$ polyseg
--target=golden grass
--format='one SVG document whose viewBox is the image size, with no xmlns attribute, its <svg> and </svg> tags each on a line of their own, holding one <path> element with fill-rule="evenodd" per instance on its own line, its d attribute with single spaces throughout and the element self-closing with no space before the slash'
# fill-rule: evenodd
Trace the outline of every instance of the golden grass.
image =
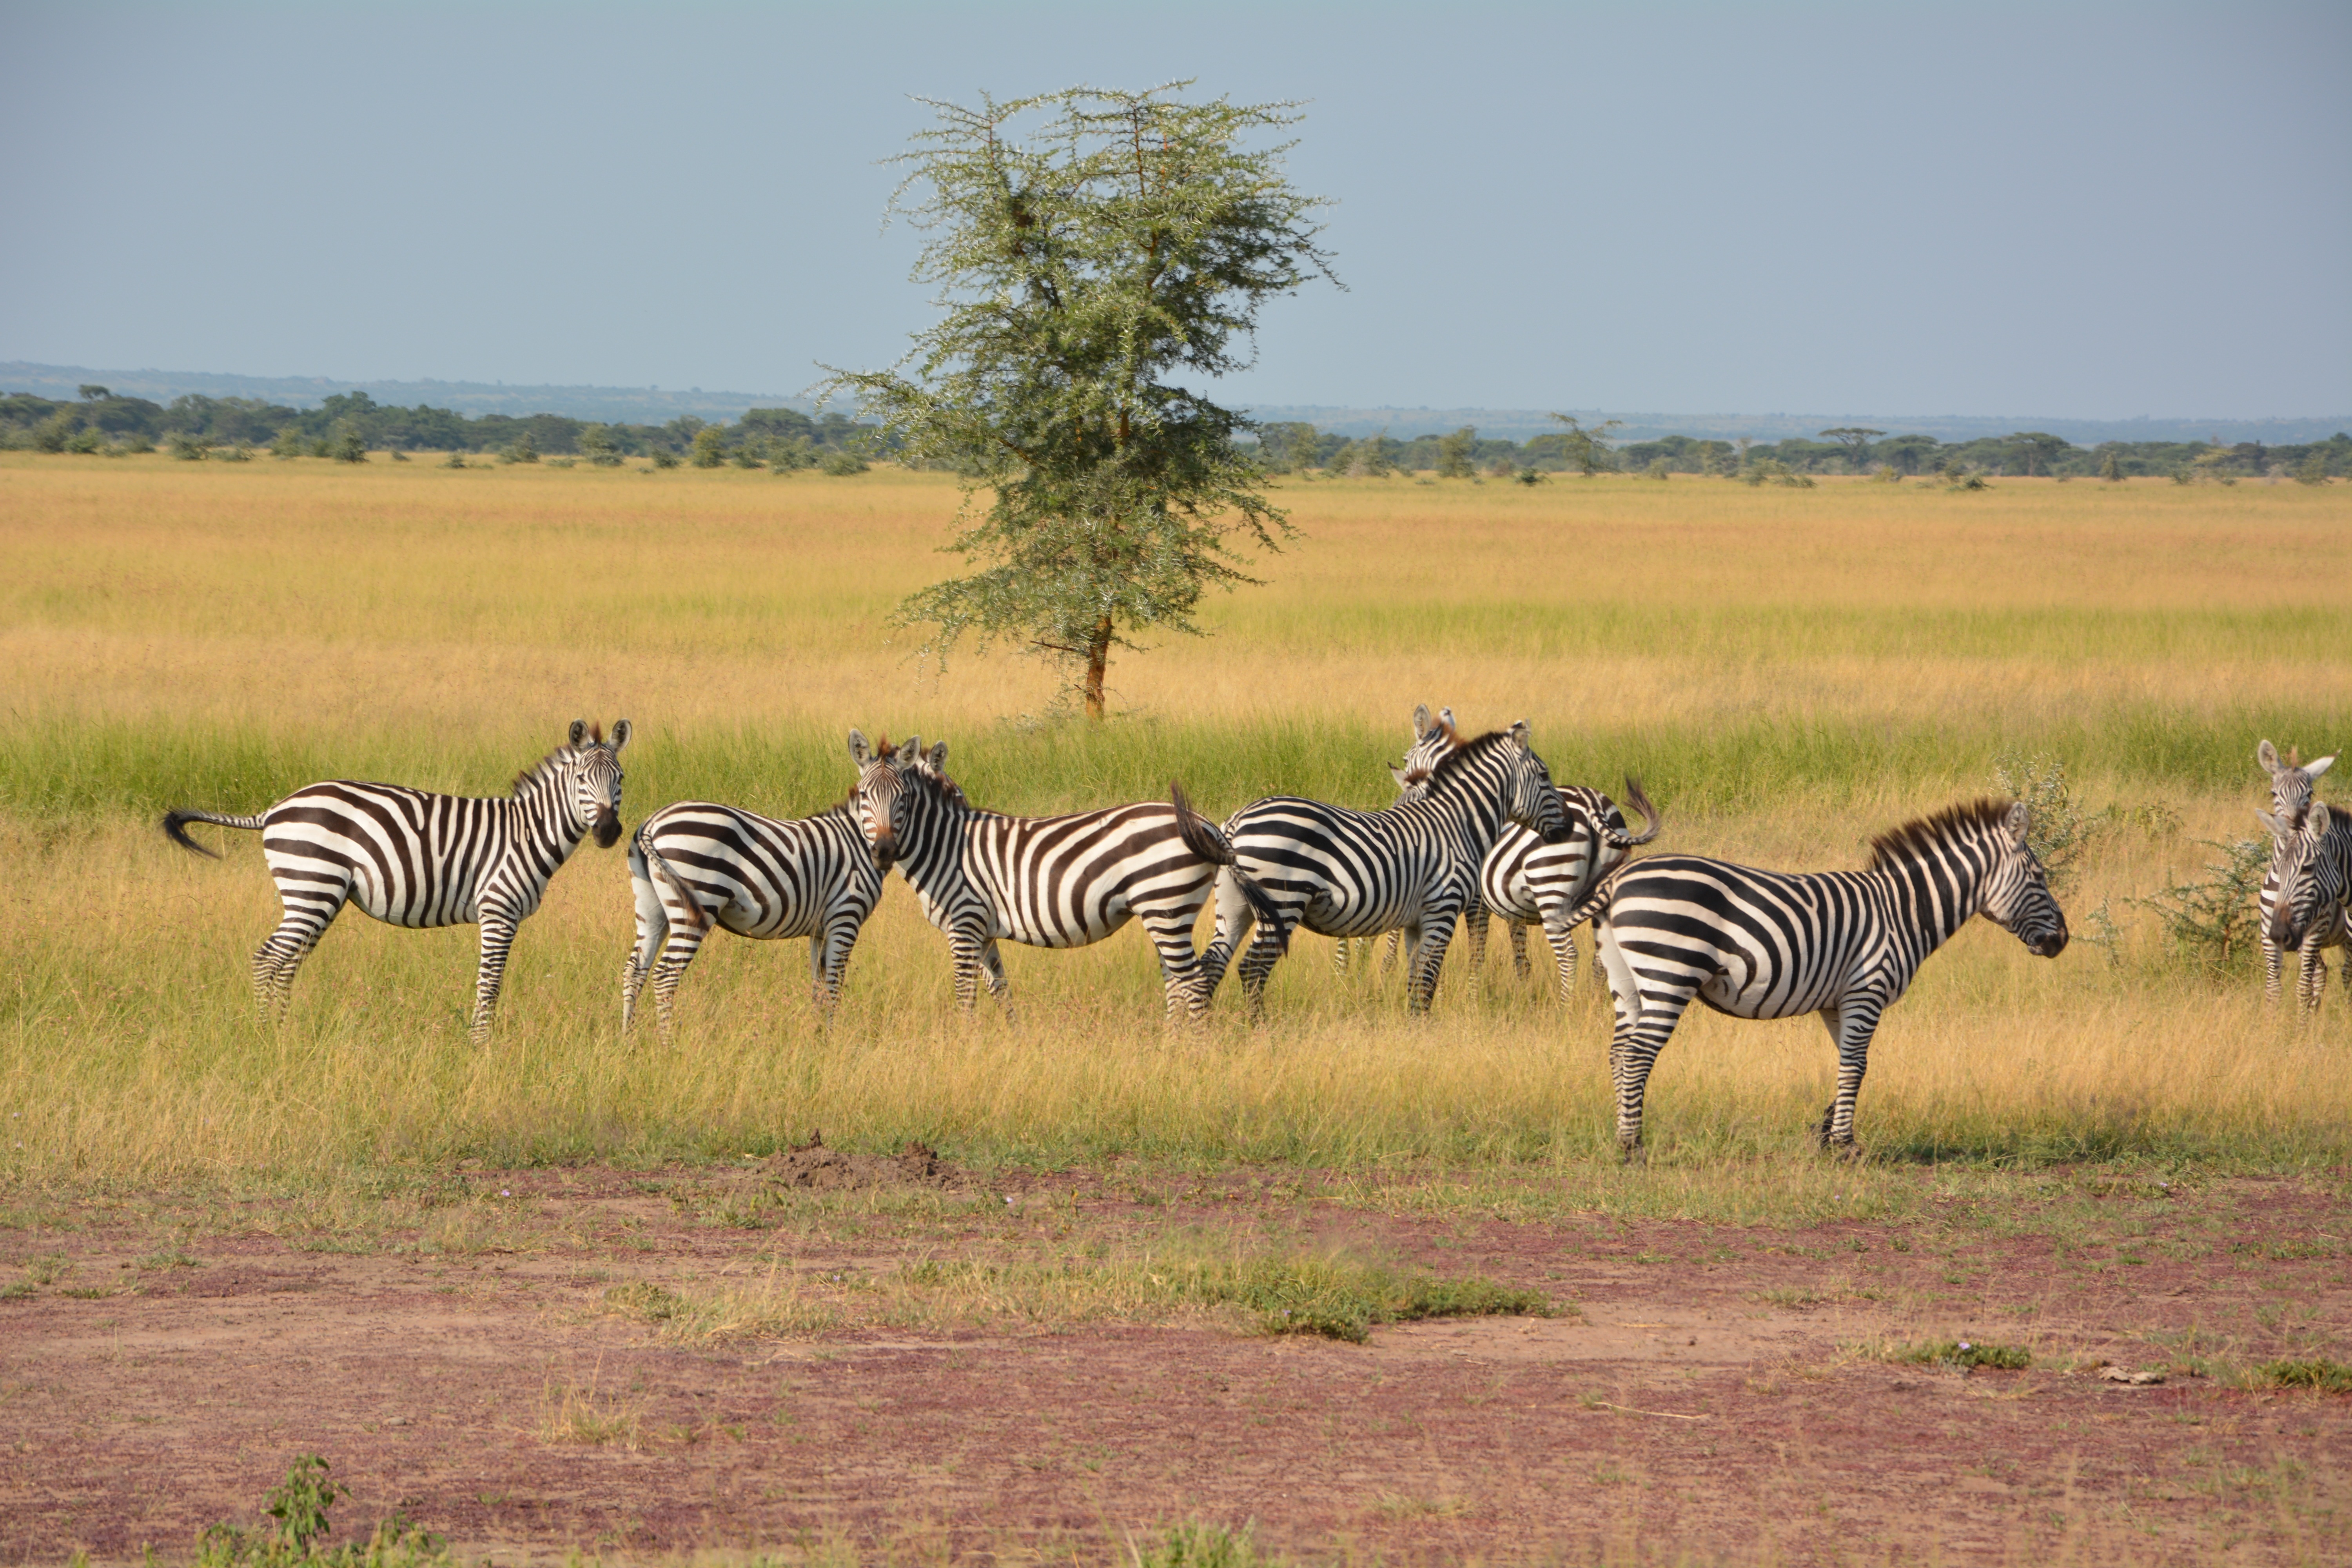
<svg viewBox="0 0 2352 1568">
<path fill-rule="evenodd" d="M 1181 734 L 1190 769 L 1228 731 L 1246 757 L 1292 757 L 1300 735 L 1340 725 L 1339 768 L 1368 731 L 1399 743 L 1414 701 L 1450 701 L 1474 724 L 1528 714 L 1557 761 L 1589 737 L 1594 783 L 1638 740 L 1667 768 L 1717 731 L 1764 742 L 1833 731 L 1807 766 L 1841 773 L 1841 812 L 1774 780 L 1674 813 L 1664 846 L 1796 868 L 1854 865 L 1870 833 L 1990 780 L 1979 763 L 1993 743 L 2060 745 L 2097 803 L 2158 797 L 2180 830 L 2110 832 L 2065 898 L 2075 916 L 2105 899 L 2126 930 L 2115 963 L 2085 942 L 2045 963 L 1989 927 L 1967 931 L 1882 1026 L 1861 1107 L 1863 1142 L 1899 1159 L 2158 1158 L 2296 1169 L 2344 1161 L 2352 1108 L 2341 1005 L 2309 1021 L 2265 1013 L 2246 972 L 2220 983 L 2177 965 L 2130 902 L 2198 864 L 2197 838 L 2251 833 L 2252 714 L 2310 720 L 2270 738 L 2323 751 L 2352 684 L 2343 633 L 2352 489 L 2004 483 L 1986 494 L 1834 482 L 1806 491 L 1601 479 L 1519 486 L 1318 480 L 1284 490 L 1304 537 L 1206 617 L 1217 631 L 1114 666 L 1123 700 Z M 1322 942 L 1305 937 L 1271 987 L 1272 1029 L 1253 1035 L 1226 1009 L 1203 1036 L 1164 1033 L 1149 947 L 1133 934 L 1072 954 L 1008 950 L 1019 1020 L 954 1016 L 942 942 L 895 886 L 859 946 L 836 1026 L 816 1026 L 799 948 L 715 938 L 685 982 L 677 1047 L 617 1036 L 617 971 L 630 934 L 623 861 L 585 849 L 521 933 L 493 1047 L 463 1043 L 473 936 L 339 921 L 302 973 L 283 1033 L 253 1022 L 245 963 L 277 915 L 256 846 L 238 836 L 225 865 L 183 856 L 127 810 L 60 815 L 0 795 L 0 846 L 21 894 L 0 933 L 0 1174 L 39 1183 L 153 1182 L 455 1157 L 653 1159 L 767 1148 L 820 1126 L 830 1142 L 881 1147 L 919 1136 L 971 1161 L 1295 1161 L 1374 1174 L 1397 1161 L 1541 1171 L 1548 1200 L 1744 1215 L 1916 1202 L 1898 1165 L 1852 1173 L 1811 1161 L 1804 1134 L 1830 1094 L 1833 1056 L 1818 1025 L 1686 1020 L 1652 1082 L 1653 1171 L 1631 1187 L 1608 1162 L 1607 1004 L 1596 978 L 1567 1011 L 1496 967 L 1474 985 L 1455 957 L 1436 1016 L 1408 1021 L 1391 982 L 1329 974 Z M 795 758 L 796 795 L 744 787 L 744 805 L 805 811 L 848 782 L 841 729 L 948 733 L 983 779 L 992 757 L 1049 758 L 1091 742 L 1002 727 L 1048 700 L 1045 671 L 1001 655 L 923 679 L 884 628 L 898 595 L 940 574 L 955 489 L 936 475 L 816 476 L 257 463 L 238 467 L 0 455 L 0 633 L 17 781 L 108 725 L 184 729 L 187 746 L 249 734 L 430 787 L 494 790 L 576 713 L 637 721 L 628 816 L 704 793 L 726 735 L 763 734 Z M 991 781 L 1016 808 L 1080 788 L 1081 769 Z M 1360 799 L 1385 796 L 1381 753 L 1367 743 Z M 2190 763 L 2146 763 L 2180 731 Z"/>
</svg>

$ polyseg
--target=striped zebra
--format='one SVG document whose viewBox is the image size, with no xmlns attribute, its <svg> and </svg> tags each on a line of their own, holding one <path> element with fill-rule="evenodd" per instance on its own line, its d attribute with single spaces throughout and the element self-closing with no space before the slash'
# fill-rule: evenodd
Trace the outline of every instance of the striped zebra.
<svg viewBox="0 0 2352 1568">
<path fill-rule="evenodd" d="M 1655 1058 L 1694 996 L 1732 1017 L 1775 1019 L 1818 1012 L 1839 1050 L 1838 1089 L 1817 1131 L 1822 1144 L 1852 1151 L 1854 1108 L 1873 1034 L 1885 1009 L 1903 994 L 1923 961 L 1978 912 L 1986 915 L 2042 957 L 2054 957 L 2068 942 L 2067 924 L 2028 841 L 2026 805 L 1979 800 L 1915 820 L 1875 838 L 1865 871 L 1784 875 L 1685 855 L 1652 858 L 1622 867 L 1594 900 L 1598 944 L 1616 1006 L 1610 1061 L 1617 1097 L 1617 1141 L 1627 1160 L 1641 1158 L 1643 1092 Z"/>
<path fill-rule="evenodd" d="M 1401 926 L 1415 949 L 1408 984 L 1408 1007 L 1417 1014 L 1431 1006 L 1454 928 L 1475 894 L 1481 862 L 1507 824 L 1516 822 L 1555 842 L 1568 831 L 1559 795 L 1523 721 L 1452 748 L 1431 771 L 1423 794 L 1370 813 L 1290 796 L 1263 798 L 1237 813 L 1223 826 L 1235 862 L 1219 879 L 1215 934 L 1202 963 L 1212 994 L 1255 924 L 1262 925 L 1240 959 L 1241 978 L 1254 1018 L 1262 1013 L 1264 983 L 1297 927 L 1333 936 L 1370 936 Z"/>
<path fill-rule="evenodd" d="M 2257 815 L 2273 833 L 2274 856 L 2258 896 L 2259 940 L 2264 966 L 2266 1000 L 2273 1005 L 2281 1001 L 2283 952 L 2272 935 L 2278 891 L 2277 868 L 2284 839 L 2300 828 L 2313 802 L 2315 782 L 2333 764 L 2333 755 L 2300 765 L 2292 751 L 2284 760 L 2267 739 L 2258 744 L 2257 762 L 2271 777 L 2273 813 Z M 2322 952 L 2326 947 L 2346 946 L 2352 925 L 2352 911 L 2339 911 L 2336 919 L 2308 921 L 2298 952 L 2296 998 L 2306 1008 L 2317 1007 L 2328 976 Z"/>
<path fill-rule="evenodd" d="M 1531 924 L 1543 930 L 1555 959 L 1559 995 L 1564 1003 L 1573 995 L 1579 958 L 1571 931 L 1585 919 L 1579 906 L 1632 849 L 1654 841 L 1663 828 L 1663 816 L 1631 775 L 1626 780 L 1627 800 L 1645 819 L 1645 832 L 1633 835 L 1617 803 L 1601 792 L 1581 785 L 1560 786 L 1561 804 L 1570 829 L 1564 841 L 1549 845 L 1525 827 L 1510 824 L 1483 861 L 1477 895 L 1464 912 L 1462 922 L 1469 942 L 1468 963 L 1474 972 L 1483 968 L 1491 915 L 1501 914 L 1508 929 L 1515 976 L 1524 981 L 1530 973 L 1527 934 Z M 1451 708 L 1442 710 L 1433 724 L 1424 706 L 1415 711 L 1416 743 L 1401 767 L 1391 769 L 1402 796 L 1419 791 L 1438 757 L 1460 743 Z M 1382 971 L 1394 968 L 1401 943 L 1401 931 L 1390 932 Z M 1341 939 L 1334 967 L 1345 969 L 1347 939 Z"/>
<path fill-rule="evenodd" d="M 945 774 L 946 742 L 925 752 L 919 740 L 875 745 L 852 730 L 848 748 L 860 771 L 853 803 L 877 868 L 898 868 L 914 889 L 928 920 L 949 937 L 958 1005 L 968 1013 L 974 1006 L 980 975 L 1011 1013 L 998 941 L 1053 948 L 1083 947 L 1108 937 L 1133 919 L 1142 923 L 1158 952 L 1171 1018 L 1181 1006 L 1195 1019 L 1205 1011 L 1212 988 L 1203 984 L 1192 939 L 1195 921 L 1233 853 L 1220 831 L 1191 809 L 1179 786 L 1169 803 L 1147 802 L 1055 817 L 1016 817 L 979 810 Z"/>
<path fill-rule="evenodd" d="M 1433 717 L 1427 704 L 1417 705 L 1412 715 L 1413 740 L 1402 763 L 1389 768 L 1400 798 L 1423 783 L 1438 760 L 1461 743 L 1454 713 L 1448 706 Z M 1336 937 L 1332 961 L 1335 973 L 1345 974 L 1350 966 L 1351 952 L 1369 955 L 1371 938 Z M 1465 909 L 1464 921 L 1470 928 L 1482 962 L 1486 925 L 1483 911 L 1473 907 Z M 1394 970 L 1401 949 L 1402 929 L 1391 929 L 1381 967 L 1383 973 Z"/>
<path fill-rule="evenodd" d="M 2273 854 L 2264 890 L 2275 889 L 2275 898 L 2264 920 L 2263 937 L 2271 949 L 2303 951 L 2319 976 L 2305 1001 L 2315 1007 L 2325 983 L 2325 968 L 2317 963 L 2316 949 L 2325 935 L 2340 935 L 2346 905 L 2352 902 L 2352 816 L 2314 801 L 2295 824 L 2264 816 L 2274 834 Z"/>
<path fill-rule="evenodd" d="M 828 1017 L 840 994 L 844 973 L 863 924 L 879 900 L 883 881 L 853 808 L 847 801 L 806 819 L 777 820 L 724 805 L 692 801 L 667 806 L 642 823 L 628 848 L 637 935 L 622 972 L 623 1029 L 631 1027 L 641 989 L 650 977 L 657 1025 L 665 1045 L 670 1039 L 676 988 L 704 940 L 717 928 L 758 940 L 806 938 L 814 1000 Z"/>
<path fill-rule="evenodd" d="M 264 854 L 283 905 L 282 921 L 252 959 L 256 997 L 266 1019 L 283 1018 L 296 970 L 347 901 L 385 923 L 424 929 L 473 921 L 479 926 L 479 966 L 470 1034 L 478 1045 L 488 1037 L 509 952 L 519 923 L 536 910 L 551 877 L 592 831 L 602 848 L 619 839 L 623 774 L 617 755 L 630 736 L 629 721 L 618 721 L 610 739 L 575 720 L 566 742 L 517 778 L 509 798 L 465 798 L 381 784 L 332 781 L 310 784 L 251 817 L 176 809 L 162 820 L 166 837 L 187 849 L 218 858 L 187 836 L 184 825 L 197 821 L 262 833 Z"/>
</svg>

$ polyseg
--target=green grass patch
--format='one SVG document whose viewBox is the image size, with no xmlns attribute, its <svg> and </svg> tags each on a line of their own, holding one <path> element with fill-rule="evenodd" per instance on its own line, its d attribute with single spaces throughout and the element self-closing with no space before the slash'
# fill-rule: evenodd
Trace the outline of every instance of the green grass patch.
<svg viewBox="0 0 2352 1568">
<path fill-rule="evenodd" d="M 1969 1340 L 1940 1340 L 1913 1342 L 1891 1348 L 1884 1358 L 1895 1363 L 1942 1365 L 1966 1370 L 1986 1367 L 2000 1370 L 2024 1370 L 2032 1364 L 2032 1353 L 2024 1348 Z"/>
<path fill-rule="evenodd" d="M 2276 1386 L 2310 1388 L 2329 1393 L 2352 1394 L 2352 1366 L 2326 1359 L 2289 1359 L 2271 1362 L 2255 1368 L 2257 1374 Z"/>
</svg>

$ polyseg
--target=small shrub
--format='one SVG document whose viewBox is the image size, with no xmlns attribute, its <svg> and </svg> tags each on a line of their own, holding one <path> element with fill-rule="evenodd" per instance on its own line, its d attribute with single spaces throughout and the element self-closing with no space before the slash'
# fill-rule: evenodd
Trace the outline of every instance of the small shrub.
<svg viewBox="0 0 2352 1568">
<path fill-rule="evenodd" d="M 1900 1363 L 1948 1365 L 1964 1370 L 1989 1367 L 2000 1370 L 2024 1370 L 2032 1364 L 2032 1353 L 2023 1348 L 1958 1340 L 1924 1342 L 1898 1347 L 1890 1353 L 1887 1359 Z"/>
<path fill-rule="evenodd" d="M 1524 486 L 1531 487 L 1543 483 L 1546 477 L 1541 471 L 1532 468 L 1527 468 L 1519 470 L 1515 477 L 1517 482 Z"/>
<path fill-rule="evenodd" d="M 509 464 L 533 464 L 541 461 L 541 457 L 531 437 L 526 433 L 500 452 L 500 461 Z"/>
<path fill-rule="evenodd" d="M 1903 481 L 1904 476 L 1901 470 L 1890 465 L 1883 464 L 1874 469 L 1871 477 L 1874 482 L 1898 485 Z"/>
<path fill-rule="evenodd" d="M 453 448 L 447 454 L 440 466 L 449 468 L 462 469 L 467 467 L 464 452 L 460 449 Z"/>
<path fill-rule="evenodd" d="M 2176 485 L 2187 486 L 2195 482 L 2195 476 L 2188 467 L 2184 465 L 2175 467 L 2170 477 Z"/>
<path fill-rule="evenodd" d="M 309 443 L 294 427 L 289 426 L 277 434 L 269 448 L 271 456 L 282 459 L 290 459 L 307 455 Z"/>
<path fill-rule="evenodd" d="M 2352 1366 L 2325 1359 L 2273 1361 L 2255 1369 L 2258 1374 L 2276 1385 L 2284 1387 L 2305 1387 L 2329 1393 L 2352 1394 Z"/>
<path fill-rule="evenodd" d="M 1668 480 L 1671 471 L 1668 460 L 1663 457 L 1653 458 L 1644 470 L 1645 477 L 1651 479 L 1661 481 Z"/>
<path fill-rule="evenodd" d="M 708 426 L 696 432 L 692 444 L 691 460 L 697 468 L 709 469 L 720 467 L 726 459 L 724 434 L 717 426 Z"/>
<path fill-rule="evenodd" d="M 357 464 L 368 461 L 366 442 L 355 426 L 346 422 L 340 424 L 327 444 L 328 448 L 324 455 L 344 463 Z"/>
<path fill-rule="evenodd" d="M 1949 473 L 1947 489 L 1954 491 L 1982 491 L 1991 489 L 1990 484 L 1981 473 L 1954 470 Z"/>
<path fill-rule="evenodd" d="M 2315 446 L 2293 472 L 2297 483 L 2312 486 L 2325 485 L 2328 479 L 2326 452 L 2322 447 Z"/>
<path fill-rule="evenodd" d="M 61 409 L 35 426 L 32 440 L 37 449 L 50 454 L 63 454 L 75 433 L 74 416 Z"/>
<path fill-rule="evenodd" d="M 853 448 L 845 447 L 829 449 L 820 463 L 821 469 L 826 475 L 839 477 L 862 473 L 868 470 L 869 465 L 862 455 Z"/>
<path fill-rule="evenodd" d="M 211 450 L 212 442 L 207 438 L 184 432 L 173 432 L 167 437 L 167 449 L 171 457 L 176 460 L 203 461 Z"/>
<path fill-rule="evenodd" d="M 733 465 L 740 469 L 757 469 L 765 467 L 765 460 L 749 447 L 738 448 L 732 458 Z"/>
<path fill-rule="evenodd" d="M 2071 877 L 2074 865 L 2095 839 L 2114 827 L 2119 815 L 2112 809 L 2095 813 L 2084 811 L 2074 799 L 2063 763 L 2052 756 L 2009 754 L 1996 761 L 1995 782 L 2001 791 L 2027 805 L 2029 814 L 2028 845 L 2042 863 L 2054 892 Z"/>
<path fill-rule="evenodd" d="M 242 438 L 216 454 L 219 460 L 228 462 L 247 462 L 252 459 L 254 449 L 250 443 Z"/>
<path fill-rule="evenodd" d="M 610 468 L 621 466 L 624 459 L 606 425 L 600 423 L 585 426 L 578 438 L 578 445 L 582 455 L 593 466 Z"/>
<path fill-rule="evenodd" d="M 96 428 L 84 427 L 74 432 L 66 438 L 64 448 L 66 452 L 80 455 L 90 455 L 100 451 L 103 443 L 100 434 Z"/>
<path fill-rule="evenodd" d="M 2221 852 L 2222 859 L 2205 864 L 2206 876 L 2177 883 L 2148 897 L 2131 900 L 2152 910 L 2182 954 L 2208 966 L 2225 967 L 2259 942 L 2258 893 L 2268 869 L 2272 846 L 2261 839 L 2241 839 L 2226 843 L 2200 839 L 2199 843 Z"/>
<path fill-rule="evenodd" d="M 1276 1561 L 1259 1552 L 1249 1525 L 1235 1532 L 1226 1527 L 1192 1522 L 1172 1527 L 1156 1545 L 1146 1547 L 1130 1542 L 1130 1555 L 1137 1568 L 1274 1568 Z"/>
<path fill-rule="evenodd" d="M 446 1541 L 417 1528 L 397 1512 L 376 1525 L 366 1540 L 330 1549 L 322 1541 L 332 1530 L 330 1510 L 349 1490 L 331 1479 L 329 1463 L 317 1455 L 301 1455 L 289 1467 L 285 1481 L 268 1494 L 265 1511 L 276 1523 L 249 1531 L 223 1521 L 207 1527 L 198 1534 L 194 1568 L 409 1568 L 450 1563 Z"/>
<path fill-rule="evenodd" d="M 651 454 L 652 466 L 657 469 L 673 469 L 680 466 L 680 459 L 677 454 L 664 448 L 655 448 Z"/>
<path fill-rule="evenodd" d="M 396 463 L 405 463 L 412 460 L 408 454 L 405 450 L 396 447 L 389 448 L 390 459 Z"/>
</svg>

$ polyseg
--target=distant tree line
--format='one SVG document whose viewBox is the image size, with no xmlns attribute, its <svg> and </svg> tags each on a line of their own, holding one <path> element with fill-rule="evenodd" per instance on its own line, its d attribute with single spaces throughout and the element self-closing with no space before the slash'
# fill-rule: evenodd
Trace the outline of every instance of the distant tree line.
<svg viewBox="0 0 2352 1568">
<path fill-rule="evenodd" d="M 412 408 L 378 405 L 364 391 L 330 395 L 317 408 L 299 409 L 257 399 L 184 395 L 165 405 L 89 384 L 78 401 L 54 401 L 26 394 L 0 395 L 0 447 L 62 452 L 152 452 L 160 442 L 178 455 L 248 455 L 265 449 L 278 456 L 363 457 L 366 451 L 499 453 L 524 462 L 544 455 L 609 463 L 634 458 L 698 463 L 837 468 L 887 452 L 879 430 L 835 412 L 814 416 L 788 408 L 754 408 L 730 425 L 685 416 L 661 425 L 593 422 L 554 414 L 467 416 L 423 405 Z"/>
<path fill-rule="evenodd" d="M 1479 436 L 1474 426 L 1401 439 L 1383 435 L 1352 438 L 1300 423 L 1268 423 L 1259 426 L 1261 461 L 1276 472 L 1371 475 L 1428 471 L 1441 477 L 1509 477 L 1529 480 L 1561 472 L 1712 475 L 1759 481 L 1829 475 L 2208 479 L 2220 481 L 2273 476 L 2310 479 L 2352 476 L 2352 435 L 2339 432 L 2325 442 L 2279 446 L 2183 442 L 2107 442 L 2083 448 L 2048 433 L 2028 432 L 1948 444 L 1919 434 L 1894 436 L 1860 426 L 1834 427 L 1814 439 L 1792 437 L 1770 444 L 1693 438 L 1681 434 L 1612 446 L 1607 430 L 1557 416 L 1564 429 L 1518 442 Z"/>
</svg>

